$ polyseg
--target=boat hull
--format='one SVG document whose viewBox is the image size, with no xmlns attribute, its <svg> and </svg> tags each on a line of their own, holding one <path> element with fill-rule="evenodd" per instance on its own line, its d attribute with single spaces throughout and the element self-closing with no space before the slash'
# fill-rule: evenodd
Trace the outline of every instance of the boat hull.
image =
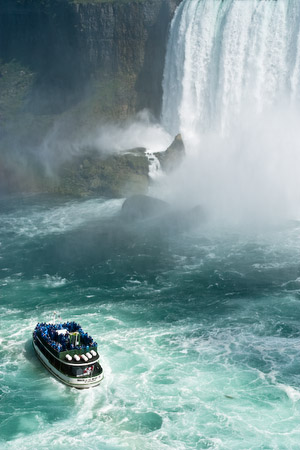
<svg viewBox="0 0 300 450">
<path fill-rule="evenodd" d="M 94 377 L 80 378 L 70 377 L 62 373 L 58 370 L 51 364 L 47 358 L 41 351 L 38 347 L 33 340 L 33 347 L 39 359 L 46 369 L 56 378 L 61 382 L 71 387 L 79 389 L 87 389 L 91 387 L 95 387 L 98 386 L 104 377 L 103 373 Z"/>
</svg>

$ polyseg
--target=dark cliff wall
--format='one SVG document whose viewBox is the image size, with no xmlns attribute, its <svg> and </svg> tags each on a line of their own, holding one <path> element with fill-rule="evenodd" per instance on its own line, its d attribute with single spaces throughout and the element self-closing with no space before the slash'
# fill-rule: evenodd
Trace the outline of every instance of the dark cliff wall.
<svg viewBox="0 0 300 450">
<path fill-rule="evenodd" d="M 112 115 L 110 109 L 115 111 L 115 116 L 125 116 L 145 107 L 159 115 L 161 100 L 161 85 L 168 29 L 174 11 L 179 0 L 143 0 L 138 1 L 120 0 L 109 1 L 33 0 L 1 0 L 0 9 L 0 80 L 9 73 L 7 66 L 13 62 L 19 64 L 13 77 L 15 97 L 19 81 L 23 66 L 32 76 L 22 91 L 22 98 L 17 98 L 15 110 L 47 115 L 59 114 L 77 105 L 81 108 L 80 102 L 84 98 L 83 108 L 87 108 L 89 96 L 93 104 L 92 108 L 95 113 Z M 0 98 L 0 118 L 5 115 L 5 103 L 11 100 L 6 96 L 5 100 Z M 10 82 L 8 78 L 5 85 L 7 91 Z"/>
<path fill-rule="evenodd" d="M 76 13 L 67 1 L 52 0 L 51 2 L 40 0 L 2 0 L 0 7 L 0 58 L 4 64 L 14 61 L 27 68 L 35 74 L 34 83 L 27 99 L 29 108 L 33 109 L 37 112 L 56 113 L 69 106 L 71 102 L 77 99 L 77 87 L 84 81 L 84 74 L 80 61 L 78 36 L 76 30 Z"/>
<path fill-rule="evenodd" d="M 160 111 L 162 92 L 161 86 L 169 25 L 177 4 L 181 0 L 0 0 L 0 191 L 33 191 L 74 193 L 95 191 L 100 195 L 121 195 L 122 188 L 140 189 L 147 179 L 148 159 L 144 156 L 127 160 L 110 159 L 105 163 L 95 161 L 83 169 L 73 161 L 73 149 L 83 157 L 88 139 L 101 121 L 126 119 L 139 110 L 148 107 L 157 117 Z M 139 159 L 146 166 L 145 173 L 139 173 Z M 61 164 L 67 170 L 60 172 Z M 97 176 L 92 172 L 97 169 Z M 107 182 L 109 174 L 113 175 Z"/>
<path fill-rule="evenodd" d="M 150 108 L 153 112 L 158 113 L 162 94 L 161 87 L 165 53 L 169 25 L 178 1 L 174 0 L 146 0 L 141 2 L 132 1 L 125 3 L 117 2 L 97 4 L 85 4 L 77 5 L 77 10 L 80 21 L 82 36 L 81 42 L 82 48 L 81 53 L 87 55 L 86 64 L 90 66 L 91 72 L 95 72 L 99 67 L 103 73 L 135 75 L 136 79 L 135 87 L 138 109 L 145 107 Z"/>
</svg>

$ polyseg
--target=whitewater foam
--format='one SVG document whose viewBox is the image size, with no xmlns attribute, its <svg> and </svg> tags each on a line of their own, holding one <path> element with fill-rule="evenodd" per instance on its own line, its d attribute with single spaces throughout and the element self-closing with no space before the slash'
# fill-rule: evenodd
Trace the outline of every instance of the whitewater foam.
<svg viewBox="0 0 300 450">
<path fill-rule="evenodd" d="M 51 276 L 47 274 L 45 276 L 45 286 L 51 288 L 56 288 L 64 286 L 68 283 L 68 280 L 57 275 Z"/>
<path fill-rule="evenodd" d="M 38 235 L 60 234 L 77 228 L 81 225 L 89 221 L 97 219 L 100 220 L 113 217 L 119 212 L 124 199 L 102 200 L 104 199 L 90 199 L 85 201 L 73 200 L 67 202 L 61 206 L 46 208 L 41 206 L 34 211 L 31 211 L 31 215 L 23 214 L 22 210 L 18 213 L 3 214 L 0 219 L 0 226 L 18 235 L 25 235 L 29 237 L 34 237 Z"/>
</svg>

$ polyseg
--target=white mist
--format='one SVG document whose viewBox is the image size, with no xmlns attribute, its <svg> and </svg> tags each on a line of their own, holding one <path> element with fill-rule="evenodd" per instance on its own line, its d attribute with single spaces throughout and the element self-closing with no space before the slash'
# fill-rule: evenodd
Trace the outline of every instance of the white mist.
<svg viewBox="0 0 300 450">
<path fill-rule="evenodd" d="M 211 217 L 223 222 L 227 221 L 235 223 L 274 220 L 299 217 L 300 209 L 300 147 L 299 143 L 300 119 L 299 109 L 300 88 L 300 4 L 298 0 L 261 1 L 256 0 L 184 0 L 178 8 L 172 23 L 165 65 L 162 122 L 168 131 L 174 135 L 181 131 L 186 147 L 187 158 L 183 166 L 163 186 L 166 196 L 176 198 L 181 202 L 200 203 L 205 206 Z"/>
</svg>

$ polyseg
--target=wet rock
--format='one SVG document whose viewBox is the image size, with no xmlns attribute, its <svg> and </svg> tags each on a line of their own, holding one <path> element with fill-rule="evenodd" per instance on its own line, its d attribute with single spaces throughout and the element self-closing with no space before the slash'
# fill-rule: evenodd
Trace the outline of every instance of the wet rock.
<svg viewBox="0 0 300 450">
<path fill-rule="evenodd" d="M 125 200 L 123 204 L 121 212 L 121 216 L 127 220 L 136 220 L 150 218 L 159 216 L 166 213 L 170 208 L 169 204 L 162 200 L 152 197 L 144 195 L 135 195 Z"/>
<path fill-rule="evenodd" d="M 59 172 L 57 185 L 54 190 L 59 193 L 66 195 L 76 195 L 80 196 L 97 195 L 113 198 L 124 197 L 139 193 L 143 193 L 147 192 L 149 180 L 148 176 L 149 168 L 149 163 L 147 158 L 141 151 L 133 153 L 129 152 L 125 154 L 115 154 L 104 157 L 96 153 L 92 153 L 87 155 L 76 158 L 64 165 Z"/>
<path fill-rule="evenodd" d="M 170 145 L 166 151 L 162 152 L 155 153 L 155 155 L 159 161 L 161 166 L 162 170 L 168 173 L 178 168 L 182 161 L 185 155 L 185 149 L 184 144 L 182 138 L 179 133 L 175 138 L 171 145 Z"/>
<path fill-rule="evenodd" d="M 147 221 L 147 226 L 153 230 L 164 233 L 185 231 L 191 229 L 196 228 L 204 222 L 205 218 L 205 214 L 203 208 L 199 205 L 187 209 L 179 208 L 174 208 L 166 202 L 157 198 L 144 195 L 135 195 L 125 200 L 122 207 L 121 214 L 122 218 L 129 221 L 138 221 L 140 220 Z"/>
</svg>

